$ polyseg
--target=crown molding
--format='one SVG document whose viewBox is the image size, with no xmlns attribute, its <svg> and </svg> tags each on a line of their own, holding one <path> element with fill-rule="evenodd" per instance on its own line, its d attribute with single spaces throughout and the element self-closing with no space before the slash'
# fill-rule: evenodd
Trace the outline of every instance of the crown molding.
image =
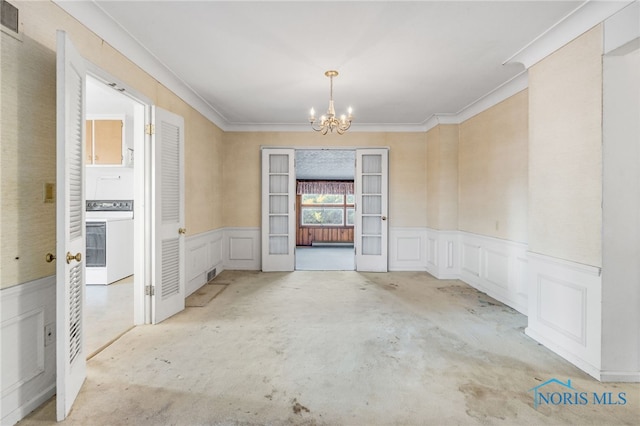
<svg viewBox="0 0 640 426">
<path fill-rule="evenodd" d="M 624 1 L 601 1 L 587 0 L 538 37 L 506 60 L 502 64 L 522 63 L 527 69 L 587 31 L 613 15 L 633 2 L 628 0 Z"/>
<path fill-rule="evenodd" d="M 441 124 L 459 124 L 512 96 L 528 87 L 528 75 L 526 70 L 531 66 L 591 28 L 633 3 L 637 5 L 639 1 L 601 1 L 587 0 L 559 22 L 508 59 L 502 64 L 519 63 L 525 65 L 525 70 L 511 79 L 465 107 L 456 113 L 437 113 L 420 123 L 384 124 L 354 123 L 349 132 L 425 132 Z M 87 1 L 51 0 L 56 4 L 169 89 L 225 132 L 309 132 L 309 125 L 297 123 L 264 124 L 258 123 L 243 124 L 231 123 L 184 81 L 177 76 L 163 63 L 122 27 L 93 0 Z"/>
<path fill-rule="evenodd" d="M 640 1 L 637 0 L 632 3 L 605 21 L 604 26 L 604 53 L 608 54 L 623 46 L 624 46 L 635 40 L 637 41 L 640 37 Z"/>
<path fill-rule="evenodd" d="M 139 67 L 178 96 L 224 131 L 228 130 L 228 122 L 217 110 L 200 96 L 185 82 L 173 73 L 169 68 L 150 52 L 134 37 L 121 26 L 94 1 L 51 0 L 58 6 L 76 19 L 86 27 L 108 43 L 123 55 L 131 60 Z"/>
<path fill-rule="evenodd" d="M 309 124 L 292 123 L 272 124 L 250 123 L 252 124 L 232 124 L 227 125 L 225 131 L 232 132 L 301 132 L 308 133 L 311 129 Z M 353 123 L 348 131 L 349 133 L 384 132 L 392 133 L 397 132 L 426 132 L 425 124 L 413 124 L 409 123 L 397 124 L 383 124 Z"/>
</svg>

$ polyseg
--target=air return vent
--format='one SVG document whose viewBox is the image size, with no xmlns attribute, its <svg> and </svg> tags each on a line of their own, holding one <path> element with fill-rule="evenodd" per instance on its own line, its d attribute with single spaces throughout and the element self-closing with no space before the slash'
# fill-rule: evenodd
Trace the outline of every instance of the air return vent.
<svg viewBox="0 0 640 426">
<path fill-rule="evenodd" d="M 2 26 L 7 28 L 16 33 L 18 33 L 18 10 L 16 7 L 4 0 L 0 0 L 1 7 L 0 10 L 0 18 Z"/>
<path fill-rule="evenodd" d="M 208 282 L 214 279 L 216 275 L 216 268 L 213 269 L 207 273 L 207 282 Z"/>
</svg>

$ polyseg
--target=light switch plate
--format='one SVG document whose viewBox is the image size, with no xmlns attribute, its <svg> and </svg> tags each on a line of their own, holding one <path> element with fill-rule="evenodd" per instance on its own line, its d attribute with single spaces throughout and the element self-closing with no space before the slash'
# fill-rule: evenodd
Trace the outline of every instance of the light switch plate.
<svg viewBox="0 0 640 426">
<path fill-rule="evenodd" d="M 43 193 L 43 198 L 45 203 L 53 203 L 55 200 L 55 184 L 53 183 L 46 183 L 44 184 Z"/>
</svg>

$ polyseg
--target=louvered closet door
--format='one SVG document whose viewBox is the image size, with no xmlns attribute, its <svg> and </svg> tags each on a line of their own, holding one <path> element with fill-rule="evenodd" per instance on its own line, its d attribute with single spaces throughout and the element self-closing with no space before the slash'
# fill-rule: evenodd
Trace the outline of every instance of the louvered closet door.
<svg viewBox="0 0 640 426">
<path fill-rule="evenodd" d="M 262 153 L 262 271 L 293 271 L 295 263 L 295 163 L 295 150 L 288 149 L 263 148 Z"/>
<path fill-rule="evenodd" d="M 158 323 L 184 309 L 185 303 L 185 271 L 184 246 L 185 242 L 184 215 L 184 118 L 158 108 L 153 108 L 155 134 L 153 136 L 152 150 L 153 162 L 153 209 L 152 218 L 154 230 L 152 238 L 153 253 L 152 257 L 153 269 L 153 282 L 152 311 L 153 323 Z"/>
<path fill-rule="evenodd" d="M 356 151 L 356 224 L 355 228 L 356 250 L 356 271 L 386 272 L 388 263 L 387 253 L 388 227 L 387 215 L 388 207 L 388 149 L 362 149 Z"/>
<path fill-rule="evenodd" d="M 83 59 L 72 45 L 65 32 L 58 30 L 57 39 L 57 197 L 56 215 L 57 251 L 56 272 L 57 276 L 56 325 L 57 334 L 56 343 L 57 357 L 56 391 L 57 395 L 57 419 L 62 420 L 67 416 L 86 376 L 86 359 L 83 323 L 85 252 L 84 146 L 85 83 L 86 75 Z"/>
</svg>

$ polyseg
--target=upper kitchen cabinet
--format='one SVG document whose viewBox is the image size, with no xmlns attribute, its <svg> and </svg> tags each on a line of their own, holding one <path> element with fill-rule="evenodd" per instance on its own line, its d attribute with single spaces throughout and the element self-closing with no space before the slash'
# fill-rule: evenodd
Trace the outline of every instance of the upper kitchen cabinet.
<svg viewBox="0 0 640 426">
<path fill-rule="evenodd" d="M 100 165 L 123 166 L 125 162 L 124 159 L 124 119 L 86 119 L 86 165 Z"/>
</svg>

